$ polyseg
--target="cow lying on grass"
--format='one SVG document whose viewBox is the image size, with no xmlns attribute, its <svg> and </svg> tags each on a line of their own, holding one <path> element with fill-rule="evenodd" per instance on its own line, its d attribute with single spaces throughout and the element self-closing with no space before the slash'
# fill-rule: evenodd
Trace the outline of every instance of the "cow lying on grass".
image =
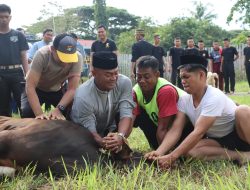
<svg viewBox="0 0 250 190">
<path fill-rule="evenodd" d="M 69 121 L 55 120 L 20 119 L 18 118 L 0 117 L 0 166 L 4 166 L 13 168 L 9 170 L 5 168 L 1 169 L 10 173 L 16 169 L 28 166 L 36 166 L 36 172 L 46 173 L 49 167 L 54 175 L 61 175 L 65 173 L 65 166 L 70 174 L 75 168 L 85 168 L 86 164 L 92 164 L 100 160 L 102 153 L 100 153 L 97 143 L 95 142 L 91 133 L 87 129 L 80 127 Z M 131 149 L 125 145 L 121 151 L 116 156 L 120 157 L 121 159 L 130 157 Z M 105 158 L 101 161 L 105 162 Z"/>
</svg>

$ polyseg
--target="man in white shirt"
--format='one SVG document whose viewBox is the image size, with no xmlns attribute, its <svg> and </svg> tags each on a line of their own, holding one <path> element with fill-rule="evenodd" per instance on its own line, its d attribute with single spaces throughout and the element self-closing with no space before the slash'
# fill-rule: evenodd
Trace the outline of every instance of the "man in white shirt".
<svg viewBox="0 0 250 190">
<path fill-rule="evenodd" d="M 206 85 L 207 68 L 207 60 L 200 56 L 192 55 L 186 55 L 181 57 L 181 66 L 179 67 L 180 75 L 184 89 L 188 94 L 181 97 L 178 103 L 178 112 L 172 127 L 166 135 L 162 143 L 158 149 L 145 155 L 146 159 L 158 160 L 160 167 L 165 168 L 169 167 L 182 155 L 210 160 L 217 159 L 223 159 L 236 160 L 241 164 L 246 161 L 250 160 L 250 123 L 247 121 L 250 116 L 250 108 L 247 106 L 241 106 L 237 107 L 234 102 L 218 89 Z M 185 118 L 189 118 L 195 128 L 183 141 L 180 145 L 171 152 L 169 152 L 176 144 L 178 141 L 187 119 Z"/>
</svg>

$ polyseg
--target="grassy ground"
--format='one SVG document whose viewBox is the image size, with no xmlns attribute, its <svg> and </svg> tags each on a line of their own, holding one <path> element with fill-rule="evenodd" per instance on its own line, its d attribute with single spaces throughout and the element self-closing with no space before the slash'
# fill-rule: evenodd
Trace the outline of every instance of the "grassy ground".
<svg viewBox="0 0 250 190">
<path fill-rule="evenodd" d="M 35 176 L 32 173 L 32 169 L 27 169 L 13 179 L 4 178 L 0 184 L 0 189 L 24 189 L 22 190 L 31 189 L 53 189 L 78 190 L 87 189 L 94 190 L 99 189 L 110 190 L 108 189 L 121 190 L 126 189 L 130 190 L 135 189 L 159 189 L 182 190 L 186 189 L 195 190 L 233 190 L 245 190 L 250 189 L 250 165 L 239 167 L 227 161 L 219 161 L 207 162 L 199 160 L 189 160 L 180 164 L 170 171 L 160 171 L 155 167 L 146 165 L 142 162 L 138 167 L 132 169 L 116 170 L 113 166 L 109 165 L 103 168 L 98 163 L 92 168 L 88 168 L 84 171 L 77 171 L 76 175 L 68 176 L 56 180 L 52 175 L 47 176 L 43 175 Z M 129 139 L 130 144 L 133 149 L 138 151 L 145 152 L 150 150 L 149 146 L 142 132 L 138 129 L 134 129 Z M 239 82 L 236 87 L 236 92 L 244 92 L 239 96 L 235 95 L 229 97 L 241 104 L 245 104 L 250 105 L 250 96 L 246 92 L 249 90 L 246 82 Z"/>
</svg>

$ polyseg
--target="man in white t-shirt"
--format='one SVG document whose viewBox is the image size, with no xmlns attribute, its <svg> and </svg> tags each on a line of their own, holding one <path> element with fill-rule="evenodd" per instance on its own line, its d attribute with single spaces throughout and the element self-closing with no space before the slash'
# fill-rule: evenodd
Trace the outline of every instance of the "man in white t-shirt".
<svg viewBox="0 0 250 190">
<path fill-rule="evenodd" d="M 250 116 L 250 108 L 247 106 L 236 106 L 236 104 L 219 90 L 206 84 L 207 70 L 207 60 L 200 56 L 192 55 L 186 55 L 181 57 L 181 66 L 179 67 L 180 75 L 184 89 L 188 94 L 181 97 L 178 103 L 178 112 L 172 127 L 166 135 L 162 143 L 157 150 L 146 154 L 145 157 L 151 160 L 157 160 L 161 168 L 169 168 L 181 155 L 210 160 L 215 159 L 223 159 L 236 160 L 241 164 L 246 161 L 250 160 L 250 123 L 247 121 Z M 180 145 L 171 152 L 169 152 L 177 143 L 181 135 L 181 133 L 187 120 L 186 117 L 190 119 L 195 129 L 184 139 Z"/>
</svg>

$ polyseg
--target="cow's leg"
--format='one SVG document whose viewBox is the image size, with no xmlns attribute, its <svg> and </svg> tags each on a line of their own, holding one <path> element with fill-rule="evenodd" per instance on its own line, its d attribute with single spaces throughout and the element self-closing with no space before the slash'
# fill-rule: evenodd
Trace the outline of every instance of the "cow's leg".
<svg viewBox="0 0 250 190">
<path fill-rule="evenodd" d="M 15 168 L 4 166 L 0 166 L 0 176 L 3 176 L 14 177 L 16 170 Z"/>
</svg>

